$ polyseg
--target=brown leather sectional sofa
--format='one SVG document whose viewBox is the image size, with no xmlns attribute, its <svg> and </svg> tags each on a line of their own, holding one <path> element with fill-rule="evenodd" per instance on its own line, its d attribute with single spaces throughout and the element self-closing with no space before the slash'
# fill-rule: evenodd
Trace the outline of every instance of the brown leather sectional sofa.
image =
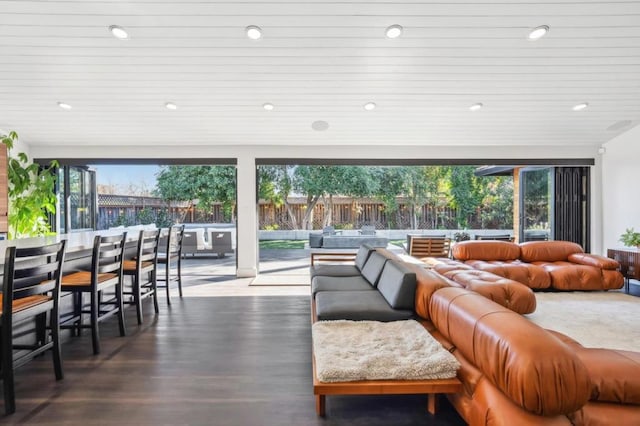
<svg viewBox="0 0 640 426">
<path fill-rule="evenodd" d="M 442 273 L 413 264 L 403 262 L 404 267 L 415 274 L 414 315 L 462 364 L 457 376 L 464 386 L 462 392 L 446 395 L 466 422 L 473 426 L 527 426 L 531 425 L 616 426 L 640 425 L 640 353 L 597 348 L 586 348 L 565 335 L 542 328 L 520 315 L 535 310 L 535 296 L 530 287 L 510 278 L 499 277 L 493 273 L 478 269 L 465 262 L 439 259 L 434 267 Z M 606 259 L 573 251 L 575 246 L 541 241 L 547 247 L 531 243 L 515 246 L 519 252 L 525 247 L 525 259 L 532 259 L 532 264 L 548 274 L 551 288 L 576 272 L 557 273 L 563 268 L 577 267 L 576 271 L 588 271 L 587 277 L 599 276 L 581 266 L 616 272 Z M 520 255 L 511 261 L 503 260 L 504 269 L 513 272 L 512 277 L 533 277 L 535 273 L 523 274 L 528 268 Z M 473 241 L 483 249 L 503 251 L 501 257 L 513 257 L 514 247 L 507 242 Z M 604 272 L 599 277 L 608 281 L 599 284 L 602 289 L 617 285 L 615 275 Z M 396 255 L 379 247 L 375 252 L 401 263 Z M 582 277 L 579 282 L 583 289 L 597 286 Z M 495 260 L 480 256 L 488 266 Z M 533 245 L 535 257 L 527 250 Z M 467 254 L 481 253 L 468 250 Z"/>
<path fill-rule="evenodd" d="M 449 395 L 449 399 L 463 418 L 471 425 L 517 426 L 538 425 L 625 426 L 640 425 L 640 353 L 602 349 L 585 348 L 565 335 L 543 329 L 512 310 L 493 302 L 489 297 L 470 290 L 453 286 L 450 281 L 431 271 L 412 265 L 416 278 L 415 312 L 434 336 L 455 355 L 462 366 L 458 373 L 464 389 L 461 393 Z M 493 291 L 500 293 L 499 287 L 493 287 Z"/>
<path fill-rule="evenodd" d="M 486 272 L 521 283 L 532 289 L 579 290 L 605 290 L 622 288 L 624 281 L 623 276 L 618 270 L 619 264 L 614 260 L 601 256 L 585 253 L 580 245 L 565 241 L 535 241 L 518 244 L 502 241 L 465 241 L 456 244 L 452 249 L 452 255 L 455 261 L 442 259 L 433 267 L 437 272 L 459 283 L 491 279 L 489 275 L 482 275 L 481 272 Z"/>
</svg>

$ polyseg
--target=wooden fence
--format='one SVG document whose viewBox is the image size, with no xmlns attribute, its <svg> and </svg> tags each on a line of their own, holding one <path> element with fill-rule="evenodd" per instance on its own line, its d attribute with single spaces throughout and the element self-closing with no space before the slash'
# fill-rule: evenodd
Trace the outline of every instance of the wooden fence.
<svg viewBox="0 0 640 426">
<path fill-rule="evenodd" d="M 174 202 L 169 205 L 160 198 L 98 194 L 98 229 L 104 229 L 116 225 L 130 225 L 151 220 L 164 227 L 169 223 L 220 223 L 225 222 L 222 204 L 215 203 L 210 210 L 205 211 L 187 202 Z M 391 212 L 386 210 L 384 204 L 376 200 L 366 198 L 334 197 L 331 224 L 338 229 L 358 229 L 365 225 L 372 225 L 379 229 L 412 229 L 412 206 L 402 197 L 397 198 L 398 210 Z M 457 229 L 456 210 L 448 207 L 425 204 L 416 213 L 417 229 Z M 284 205 L 277 206 L 269 202 L 260 201 L 258 208 L 259 229 L 282 230 L 290 230 L 294 229 L 291 219 Z M 510 228 L 512 224 L 483 219 L 482 211 L 479 209 L 467 219 L 469 228 L 496 229 Z M 289 204 L 297 222 L 298 228 L 302 226 L 307 207 L 305 197 L 289 197 Z M 328 206 L 319 201 L 314 208 L 311 221 L 312 229 L 322 229 L 324 216 Z"/>
</svg>

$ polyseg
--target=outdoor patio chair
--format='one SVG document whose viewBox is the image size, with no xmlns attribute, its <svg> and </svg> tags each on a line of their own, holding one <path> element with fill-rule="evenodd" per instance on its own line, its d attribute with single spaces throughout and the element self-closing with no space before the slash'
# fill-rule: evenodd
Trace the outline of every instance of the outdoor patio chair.
<svg viewBox="0 0 640 426">
<path fill-rule="evenodd" d="M 360 235 L 371 236 L 375 236 L 376 234 L 376 229 L 374 225 L 363 225 L 359 232 Z"/>
<path fill-rule="evenodd" d="M 502 234 L 500 235 L 475 235 L 475 240 L 493 240 L 504 241 L 513 242 L 515 238 L 508 234 Z"/>
<path fill-rule="evenodd" d="M 450 239 L 443 237 L 419 236 L 413 236 L 410 238 L 409 255 L 419 258 L 426 257 L 449 257 L 450 245 Z"/>
</svg>

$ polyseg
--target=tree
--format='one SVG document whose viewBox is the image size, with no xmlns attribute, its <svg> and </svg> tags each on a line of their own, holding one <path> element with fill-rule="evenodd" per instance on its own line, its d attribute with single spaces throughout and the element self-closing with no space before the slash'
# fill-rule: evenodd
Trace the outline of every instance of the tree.
<svg viewBox="0 0 640 426">
<path fill-rule="evenodd" d="M 482 204 L 484 196 L 483 191 L 483 185 L 479 177 L 474 175 L 475 166 L 457 166 L 450 168 L 449 182 L 450 184 L 450 205 L 456 209 L 456 217 L 457 227 L 462 229 L 467 228 L 469 221 L 469 216 L 478 210 Z"/>
<path fill-rule="evenodd" d="M 294 189 L 303 194 L 307 197 L 307 203 L 302 225 L 302 229 L 312 229 L 313 215 L 313 210 L 322 197 L 325 202 L 325 210 L 323 220 L 323 226 L 331 225 L 333 210 L 333 195 L 339 195 L 357 197 L 369 196 L 377 192 L 377 183 L 369 168 L 361 166 L 298 166 L 294 172 Z"/>
<path fill-rule="evenodd" d="M 259 198 L 265 200 L 269 201 L 276 206 L 284 205 L 285 207 L 293 229 L 298 229 L 298 225 L 297 218 L 291 206 L 288 201 L 289 196 L 293 189 L 293 185 L 292 172 L 295 166 L 285 165 L 271 165 L 267 166 L 260 166 L 258 169 L 258 186 Z"/>
<path fill-rule="evenodd" d="M 235 216 L 236 186 L 236 175 L 235 166 L 217 165 L 215 166 L 165 166 L 157 173 L 157 192 L 159 196 L 168 202 L 175 201 L 189 201 L 197 204 L 199 209 L 210 210 L 214 201 L 222 204 L 225 220 L 232 221 Z"/>
<path fill-rule="evenodd" d="M 419 224 L 419 218 L 422 213 L 422 208 L 428 200 L 436 200 L 439 195 L 440 180 L 443 175 L 441 168 L 428 166 L 400 166 L 396 167 L 386 167 L 380 168 L 379 174 L 381 181 L 376 197 L 385 204 L 385 207 L 390 213 L 398 211 L 399 207 L 397 201 L 397 196 L 404 196 L 410 208 L 410 228 L 417 229 Z"/>
</svg>

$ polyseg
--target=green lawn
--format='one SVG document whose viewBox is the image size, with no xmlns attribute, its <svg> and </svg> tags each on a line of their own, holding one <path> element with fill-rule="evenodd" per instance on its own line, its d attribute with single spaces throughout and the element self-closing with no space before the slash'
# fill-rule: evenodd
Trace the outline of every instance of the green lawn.
<svg viewBox="0 0 640 426">
<path fill-rule="evenodd" d="M 259 240 L 259 248 L 262 249 L 303 249 L 307 240 Z"/>
<path fill-rule="evenodd" d="M 406 239 L 400 239 L 398 240 L 394 240 L 388 241 L 393 245 L 395 245 L 401 248 L 403 248 L 403 244 L 407 243 L 406 242 Z"/>
</svg>

